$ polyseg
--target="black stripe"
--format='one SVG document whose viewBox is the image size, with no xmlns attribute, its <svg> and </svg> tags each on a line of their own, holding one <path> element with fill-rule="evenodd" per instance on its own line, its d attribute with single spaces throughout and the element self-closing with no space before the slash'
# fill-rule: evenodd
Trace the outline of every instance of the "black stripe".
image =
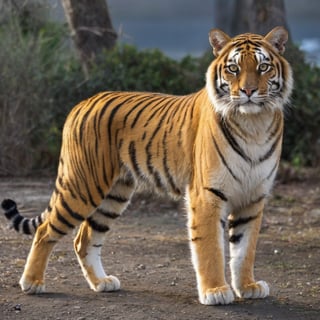
<svg viewBox="0 0 320 320">
<path fill-rule="evenodd" d="M 278 162 L 276 162 L 276 163 L 266 178 L 268 180 L 269 180 L 275 171 L 276 169 L 277 171 L 278 166 Z"/>
<path fill-rule="evenodd" d="M 262 200 L 266 198 L 267 195 L 265 194 L 263 194 L 256 199 L 252 201 L 251 200 L 251 204 L 257 204 L 262 201 Z"/>
<path fill-rule="evenodd" d="M 124 116 L 123 123 L 123 128 L 126 127 L 126 124 L 129 117 L 134 111 L 135 110 L 145 101 L 150 99 L 150 98 L 149 94 L 147 97 L 143 95 L 138 95 L 140 96 L 133 96 L 133 98 L 137 99 L 133 102 L 135 103 L 134 105 L 130 107 L 130 109 L 126 115 Z"/>
<path fill-rule="evenodd" d="M 178 146 L 181 146 L 182 144 L 182 129 L 185 125 L 186 127 L 186 119 L 188 112 L 192 111 L 193 108 L 187 108 L 187 110 L 184 110 L 184 112 L 181 111 L 180 114 L 183 113 L 183 117 L 180 125 L 178 131 Z M 186 99 L 186 105 L 189 101 L 189 99 Z"/>
<path fill-rule="evenodd" d="M 104 152 L 101 152 L 102 159 L 101 164 L 102 162 L 102 173 L 103 181 L 108 188 L 109 186 L 108 178 L 107 176 L 106 167 L 105 163 L 106 163 L 104 156 Z"/>
<path fill-rule="evenodd" d="M 72 167 L 75 172 L 75 177 L 76 175 L 77 179 L 68 181 L 73 185 L 73 186 L 80 198 L 85 205 L 88 201 L 83 193 L 82 194 L 83 189 L 82 185 L 84 185 L 89 193 L 87 185 L 87 179 L 84 174 L 85 170 L 82 166 L 82 162 L 76 161 L 78 160 L 74 158 L 76 157 L 70 157 L 69 161 L 70 161 Z"/>
<path fill-rule="evenodd" d="M 62 231 L 56 227 L 50 222 L 49 221 L 49 225 L 53 231 L 63 236 L 67 234 L 68 233 L 66 233 Z"/>
<path fill-rule="evenodd" d="M 105 210 L 104 210 L 101 208 L 97 208 L 96 212 L 102 215 L 107 218 L 111 219 L 115 219 L 119 217 L 120 215 L 120 214 L 116 212 L 112 212 Z"/>
<path fill-rule="evenodd" d="M 19 213 L 16 207 L 13 207 L 11 208 L 4 213 L 5 217 L 10 220 L 17 215 L 19 215 Z"/>
<path fill-rule="evenodd" d="M 87 121 L 91 112 L 93 111 L 95 116 L 94 119 L 94 128 L 95 132 L 97 135 L 95 136 L 98 136 L 100 132 L 97 129 L 96 122 L 97 124 L 97 114 L 94 109 L 97 103 L 98 103 L 104 98 L 109 95 L 110 95 L 110 92 L 104 92 L 106 93 L 101 93 L 94 96 L 86 100 L 73 117 L 74 121 L 78 118 L 80 110 L 84 109 L 88 109 L 87 110 L 84 115 L 80 118 L 78 120 L 80 124 L 79 129 L 79 138 L 80 138 L 78 142 L 81 144 L 83 140 L 83 135 L 85 131 L 84 128 Z"/>
<path fill-rule="evenodd" d="M 225 229 L 226 225 L 226 221 L 221 219 L 220 222 L 223 229 Z"/>
<path fill-rule="evenodd" d="M 37 228 L 37 221 L 36 220 L 38 219 L 35 218 L 33 219 L 32 220 L 32 225 L 36 231 Z"/>
<path fill-rule="evenodd" d="M 192 243 L 193 242 L 197 241 L 202 240 L 202 237 L 193 237 L 195 238 L 191 238 Z"/>
<path fill-rule="evenodd" d="M 128 202 L 128 199 L 120 195 L 113 195 L 109 194 L 106 196 L 106 200 L 109 200 L 107 199 L 115 201 L 119 203 L 124 203 Z"/>
<path fill-rule="evenodd" d="M 271 156 L 274 152 L 282 136 L 282 133 L 280 133 L 276 139 L 275 141 L 270 148 L 266 153 L 265 155 L 259 158 L 259 161 L 262 162 L 270 158 Z"/>
<path fill-rule="evenodd" d="M 81 117 L 81 121 L 79 129 L 79 144 L 82 144 L 83 140 L 83 135 L 85 131 L 85 126 L 90 113 L 91 113 L 92 109 L 90 108 L 91 109 L 87 110 L 85 114 Z"/>
<path fill-rule="evenodd" d="M 94 201 L 92 197 L 91 191 L 87 183 L 84 183 L 85 187 L 86 187 L 87 193 L 89 200 L 89 201 L 93 207 L 97 207 L 98 206 Z M 105 196 L 103 195 L 102 194 L 101 199 Z"/>
<path fill-rule="evenodd" d="M 104 105 L 101 109 L 101 111 L 97 120 L 97 125 L 98 123 L 99 128 L 100 129 L 101 125 L 100 127 L 101 120 L 103 117 L 105 113 L 108 108 L 112 103 L 114 101 L 118 99 L 119 99 L 119 95 L 116 95 L 116 94 L 112 92 L 108 92 L 106 95 L 107 96 L 108 94 L 113 96 L 109 98 L 108 99 Z M 99 130 L 98 130 L 99 133 L 98 138 L 100 139 L 101 137 L 100 130 Z M 101 97 L 104 98 L 105 96 Z"/>
<path fill-rule="evenodd" d="M 167 125 L 171 124 L 170 127 L 169 132 L 171 132 L 173 128 L 179 121 L 180 117 L 180 113 L 177 115 L 179 115 L 178 119 L 175 119 L 176 116 L 178 111 L 180 110 L 180 106 L 183 111 L 183 107 L 186 103 L 186 100 L 183 100 L 184 103 L 176 104 L 175 108 L 169 108 L 172 109 L 171 112 L 170 117 L 169 115 L 166 124 Z"/>
<path fill-rule="evenodd" d="M 165 190 L 165 188 L 161 180 L 161 176 L 159 172 L 157 170 L 156 171 L 152 165 L 150 168 L 148 166 L 149 172 L 151 171 L 152 175 L 153 175 L 156 186 L 158 188 L 162 190 Z"/>
<path fill-rule="evenodd" d="M 129 95 L 128 98 L 123 101 L 119 104 L 114 107 L 110 113 L 108 121 L 108 132 L 109 146 L 111 146 L 112 142 L 112 138 L 111 129 L 113 121 L 114 118 L 119 109 L 126 103 L 135 97 L 131 95 Z"/>
<path fill-rule="evenodd" d="M 131 125 L 131 130 L 135 126 L 143 111 L 150 106 L 150 104 L 154 103 L 155 101 L 157 104 L 153 106 L 156 106 L 164 100 L 166 98 L 161 98 L 160 100 L 160 96 L 153 98 L 150 95 L 149 97 L 138 104 L 140 104 L 146 101 L 145 100 L 149 100 L 146 105 L 141 108 L 137 113 Z"/>
<path fill-rule="evenodd" d="M 21 221 L 25 218 L 20 215 L 17 215 L 13 220 L 13 226 L 15 230 L 19 232 L 19 226 L 21 222 Z"/>
<path fill-rule="evenodd" d="M 97 103 L 102 103 L 105 98 L 109 99 L 103 106 L 104 107 L 100 108 L 101 112 L 99 114 L 98 110 L 95 112 L 93 121 L 93 125 L 95 133 L 95 135 L 97 138 L 95 142 L 96 150 L 98 147 L 98 142 L 101 137 L 100 128 L 100 122 L 104 113 L 111 102 L 118 98 L 118 96 L 113 92 L 104 92 L 106 93 L 99 94 L 99 98 L 95 101 L 93 103 L 90 108 L 94 108 Z M 110 95 L 116 95 L 111 99 L 110 100 Z"/>
<path fill-rule="evenodd" d="M 95 162 L 96 158 L 96 156 L 93 152 L 93 151 L 88 142 L 87 141 L 87 145 L 84 149 L 84 152 L 86 168 L 96 185 L 97 183 L 97 172 L 96 168 L 97 166 Z M 102 199 L 104 196 L 104 194 L 102 194 L 101 197 Z M 92 188 L 93 187 L 89 188 L 92 189 Z"/>
<path fill-rule="evenodd" d="M 218 153 L 220 158 L 221 158 L 222 162 L 232 176 L 236 181 L 240 183 L 240 181 L 235 175 L 231 169 L 228 165 L 218 146 L 218 145 L 213 135 L 211 134 L 212 135 L 212 139 Z"/>
<path fill-rule="evenodd" d="M 218 68 L 219 67 L 215 66 L 215 69 L 213 73 L 214 75 L 213 83 L 215 90 L 216 94 L 219 95 L 219 91 L 217 86 L 218 78 Z"/>
<path fill-rule="evenodd" d="M 29 219 L 25 219 L 23 222 L 22 227 L 23 233 L 26 234 L 31 234 L 31 232 L 29 226 L 29 221 L 30 221 Z"/>
<path fill-rule="evenodd" d="M 257 216 L 250 216 L 250 217 L 235 219 L 237 220 L 229 220 L 228 225 L 229 225 L 229 229 L 232 229 L 238 227 L 239 225 L 243 225 L 248 223 L 253 220 L 257 218 Z"/>
<path fill-rule="evenodd" d="M 80 221 L 84 221 L 84 218 L 79 214 L 73 211 L 66 202 L 62 196 L 61 194 L 60 198 L 61 196 L 61 204 L 63 207 L 67 212 L 70 216 L 76 220 Z"/>
<path fill-rule="evenodd" d="M 159 130 L 161 129 L 163 121 L 167 115 L 167 113 L 164 113 L 160 119 L 156 128 L 153 132 L 153 133 L 148 142 L 145 149 L 147 156 L 147 166 L 148 170 L 151 175 L 154 174 L 154 168 L 152 164 L 152 154 L 150 151 L 151 146 L 152 148 L 152 143 Z M 165 110 L 166 109 L 162 108 L 161 111 Z M 170 105 L 171 107 L 171 104 Z"/>
<path fill-rule="evenodd" d="M 104 197 L 104 193 L 99 184 L 99 181 L 97 176 L 95 179 L 96 184 L 96 188 L 102 200 Z"/>
<path fill-rule="evenodd" d="M 271 123 L 267 129 L 267 132 L 271 132 L 270 133 L 266 141 L 266 143 L 272 140 L 272 139 L 276 134 L 278 132 L 279 128 L 278 121 L 279 123 L 279 118 L 275 115 Z"/>
<path fill-rule="evenodd" d="M 259 39 L 255 39 L 254 41 L 252 41 L 246 38 L 246 40 L 241 44 L 250 44 L 250 45 L 255 47 L 257 46 L 261 46 L 261 43 L 257 40 Z"/>
<path fill-rule="evenodd" d="M 38 226 L 42 224 L 43 222 L 40 214 L 39 216 L 38 216 L 34 219 L 36 219 L 36 225 Z"/>
<path fill-rule="evenodd" d="M 163 151 L 163 165 L 166 178 L 167 178 L 172 189 L 176 194 L 181 195 L 181 190 L 177 187 L 175 183 L 172 175 L 171 175 L 168 163 L 167 146 L 166 142 L 167 138 L 167 132 L 165 131 L 162 143 Z"/>
<path fill-rule="evenodd" d="M 164 106 L 162 103 L 159 107 L 159 104 L 156 104 L 152 106 L 152 108 L 156 108 L 156 110 L 151 113 L 151 114 L 145 123 L 143 127 L 146 128 L 149 124 L 152 119 L 156 116 L 158 112 L 162 112 L 164 110 Z"/>
<path fill-rule="evenodd" d="M 245 161 L 251 163 L 252 161 L 245 153 L 240 146 L 228 128 L 225 120 L 220 117 L 219 121 L 220 127 L 225 137 L 230 145 L 234 151 L 240 155 Z"/>
<path fill-rule="evenodd" d="M 209 188 L 205 187 L 204 189 L 209 191 L 216 195 L 218 197 L 222 200 L 224 201 L 228 201 L 227 197 L 225 196 L 223 192 L 217 189 L 211 188 Z"/>
<path fill-rule="evenodd" d="M 58 210 L 56 208 L 56 215 L 58 220 L 65 225 L 70 228 L 74 228 L 75 226 L 72 224 L 62 216 Z"/>
<path fill-rule="evenodd" d="M 86 105 L 86 101 L 83 101 L 77 105 L 72 111 L 72 120 L 73 118 L 72 124 L 72 128 L 68 131 L 73 133 L 73 139 L 75 144 L 78 145 L 79 143 L 78 137 L 79 138 L 78 134 L 78 130 L 76 130 L 78 122 L 75 120 L 78 119 L 79 114 L 81 111 L 84 105 Z M 77 110 L 74 109 L 78 108 L 77 109 Z"/>
<path fill-rule="evenodd" d="M 68 184 L 72 185 L 74 187 L 72 187 L 75 191 L 76 193 L 80 198 L 82 202 L 86 205 L 88 202 L 87 200 L 80 190 L 81 190 L 79 184 L 80 181 L 78 179 L 76 180 L 70 180 Z M 75 197 L 77 198 L 76 194 Z M 79 169 L 78 172 L 80 172 Z"/>
<path fill-rule="evenodd" d="M 123 185 L 127 187 L 134 188 L 135 186 L 135 180 L 131 172 L 132 171 L 127 171 L 127 173 L 125 177 L 121 179 L 118 180 L 118 183 Z"/>
<path fill-rule="evenodd" d="M 237 235 L 233 235 L 229 237 L 229 242 L 235 244 L 241 243 L 240 242 L 243 236 L 243 234 L 239 234 Z"/>
<path fill-rule="evenodd" d="M 137 160 L 136 153 L 135 142 L 133 141 L 131 141 L 129 145 L 129 154 L 132 165 L 135 172 L 137 176 L 142 176 L 142 172 L 141 171 Z"/>
<path fill-rule="evenodd" d="M 88 222 L 90 227 L 94 230 L 98 232 L 104 233 L 105 232 L 109 231 L 109 226 L 105 225 L 103 225 L 99 224 L 90 217 L 90 218 L 87 219 Z"/>
<path fill-rule="evenodd" d="M 73 188 L 69 182 L 66 182 L 65 185 L 66 191 L 67 189 L 70 193 L 73 199 L 77 199 L 76 195 L 73 189 Z"/>
<path fill-rule="evenodd" d="M 99 190 L 97 172 L 96 168 L 97 166 L 95 163 L 96 156 L 94 155 L 93 154 L 92 150 L 90 150 L 88 146 L 84 149 L 83 155 L 84 153 L 85 162 L 87 169 L 90 175 L 93 179 L 96 186 L 96 188 L 99 194 Z M 97 206 L 96 205 L 92 198 L 91 192 L 92 191 L 87 188 L 88 192 L 88 196 L 90 201 L 93 205 L 93 206 Z M 105 198 L 104 197 L 104 194 L 101 190 L 100 195 L 101 199 Z M 92 185 L 91 190 L 93 187 Z"/>
</svg>

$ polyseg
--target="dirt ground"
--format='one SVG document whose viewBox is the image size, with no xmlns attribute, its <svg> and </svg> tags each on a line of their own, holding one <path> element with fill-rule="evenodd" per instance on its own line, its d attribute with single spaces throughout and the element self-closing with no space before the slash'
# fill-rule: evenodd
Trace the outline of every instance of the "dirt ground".
<svg viewBox="0 0 320 320">
<path fill-rule="evenodd" d="M 271 296 L 263 300 L 237 301 L 229 306 L 201 306 L 197 300 L 195 276 L 190 260 L 187 236 L 185 212 L 181 203 L 141 196 L 136 197 L 124 215 L 117 221 L 109 233 L 103 252 L 103 260 L 107 271 L 121 279 L 122 288 L 118 293 L 95 293 L 89 289 L 82 275 L 73 250 L 72 235 L 65 237 L 56 247 L 49 264 L 46 281 L 47 293 L 36 296 L 29 296 L 21 293 L 18 283 L 31 243 L 31 237 L 17 234 L 8 228 L 4 216 L 0 215 L 0 319 L 74 319 L 78 320 L 91 319 L 270 319 L 280 320 L 285 319 L 320 319 L 320 175 L 314 174 L 309 177 L 283 184 L 278 183 L 266 209 L 257 251 L 256 277 L 267 281 L 271 288 Z M 40 213 L 46 206 L 53 186 L 53 179 L 21 180 L 0 179 L 0 199 L 11 197 L 17 201 L 22 212 L 30 216 Z"/>
</svg>

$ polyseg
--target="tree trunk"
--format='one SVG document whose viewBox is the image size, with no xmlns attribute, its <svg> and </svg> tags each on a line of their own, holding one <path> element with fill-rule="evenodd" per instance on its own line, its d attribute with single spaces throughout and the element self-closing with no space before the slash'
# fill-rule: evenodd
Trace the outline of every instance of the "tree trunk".
<svg viewBox="0 0 320 320">
<path fill-rule="evenodd" d="M 97 58 L 104 49 L 110 49 L 115 45 L 117 37 L 116 33 L 113 28 L 107 5 L 106 0 L 61 0 L 68 23 L 71 31 L 71 35 L 85 71 L 88 73 L 91 65 Z"/>
<path fill-rule="evenodd" d="M 238 0 L 234 1 L 233 14 L 231 28 L 231 35 L 235 35 L 243 33 L 250 32 L 265 35 L 273 28 L 277 26 L 283 26 L 289 31 L 285 9 L 284 0 Z M 289 40 L 286 46 L 285 56 L 291 64 L 299 64 L 304 63 L 304 58 L 303 54 L 293 43 L 289 32 Z"/>
<path fill-rule="evenodd" d="M 213 11 L 214 27 L 223 30 L 225 33 L 230 34 L 231 32 L 231 20 L 232 18 L 230 14 L 231 13 L 234 6 L 234 0 L 229 1 L 223 0 L 213 0 Z"/>
<path fill-rule="evenodd" d="M 263 35 L 269 32 L 273 28 L 277 26 L 284 26 L 288 31 L 288 26 L 286 18 L 285 11 L 284 0 L 239 0 L 235 2 L 232 22 L 231 29 L 231 33 L 234 35 L 249 32 L 255 33 Z"/>
</svg>

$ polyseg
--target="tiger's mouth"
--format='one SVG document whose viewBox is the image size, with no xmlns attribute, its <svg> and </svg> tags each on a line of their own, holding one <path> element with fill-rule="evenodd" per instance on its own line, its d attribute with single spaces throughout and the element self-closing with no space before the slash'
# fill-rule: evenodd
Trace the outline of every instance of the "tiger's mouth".
<svg viewBox="0 0 320 320">
<path fill-rule="evenodd" d="M 267 105 L 268 98 L 267 95 L 261 95 L 255 94 L 249 97 L 247 96 L 230 96 L 230 98 L 235 109 L 245 114 L 254 114 L 258 113 L 264 109 Z"/>
</svg>

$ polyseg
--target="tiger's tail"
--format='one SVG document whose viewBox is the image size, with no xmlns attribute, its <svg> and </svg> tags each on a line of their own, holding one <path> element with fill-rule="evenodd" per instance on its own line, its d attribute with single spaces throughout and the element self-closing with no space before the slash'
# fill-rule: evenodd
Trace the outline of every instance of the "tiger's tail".
<svg viewBox="0 0 320 320">
<path fill-rule="evenodd" d="M 18 232 L 24 234 L 35 234 L 36 231 L 39 225 L 40 226 L 43 222 L 43 214 L 40 215 L 32 218 L 27 218 L 21 215 L 18 210 L 16 202 L 10 199 L 5 199 L 1 204 L 2 209 L 4 210 L 4 214 L 7 219 L 11 222 L 11 227 L 15 229 Z"/>
</svg>

